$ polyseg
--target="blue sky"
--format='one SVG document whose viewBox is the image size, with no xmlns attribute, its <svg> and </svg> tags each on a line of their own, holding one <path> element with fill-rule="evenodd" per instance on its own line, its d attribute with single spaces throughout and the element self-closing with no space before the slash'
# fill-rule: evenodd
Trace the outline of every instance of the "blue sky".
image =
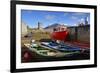
<svg viewBox="0 0 100 73">
<path fill-rule="evenodd" d="M 64 24 L 68 26 L 75 26 L 80 22 L 84 22 L 85 18 L 89 19 L 88 20 L 88 23 L 90 23 L 90 13 L 84 13 L 80 12 L 82 13 L 78 12 L 62 12 L 58 11 L 60 12 L 56 11 L 58 12 L 54 11 L 46 11 L 32 10 L 21 10 L 21 16 L 22 22 L 26 23 L 29 27 L 33 28 L 37 27 L 38 22 L 42 23 L 42 26 L 43 28 L 49 25 L 56 23 Z"/>
</svg>

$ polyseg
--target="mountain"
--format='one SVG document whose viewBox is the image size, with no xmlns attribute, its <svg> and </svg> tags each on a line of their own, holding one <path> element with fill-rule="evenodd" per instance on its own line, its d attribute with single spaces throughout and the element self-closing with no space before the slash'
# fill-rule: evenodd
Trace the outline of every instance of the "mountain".
<svg viewBox="0 0 100 73">
<path fill-rule="evenodd" d="M 50 25 L 44 28 L 45 31 L 49 32 L 53 32 L 53 29 L 56 27 L 60 26 L 61 24 L 56 23 L 51 25 Z"/>
<path fill-rule="evenodd" d="M 56 23 L 51 25 L 50 25 L 44 28 L 45 29 L 53 28 L 59 26 L 61 24 Z"/>
<path fill-rule="evenodd" d="M 64 24 L 55 23 L 55 24 L 50 25 L 44 28 L 44 29 L 48 29 L 53 28 L 60 26 L 68 27 L 68 25 Z"/>
</svg>

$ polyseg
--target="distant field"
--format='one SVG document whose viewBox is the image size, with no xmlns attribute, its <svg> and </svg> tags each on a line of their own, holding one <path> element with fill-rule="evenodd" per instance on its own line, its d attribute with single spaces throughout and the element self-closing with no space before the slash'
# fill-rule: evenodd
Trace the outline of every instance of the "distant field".
<svg viewBox="0 0 100 73">
<path fill-rule="evenodd" d="M 32 31 L 31 34 L 31 36 L 27 37 L 21 37 L 21 44 L 23 45 L 25 43 L 30 43 L 31 41 L 32 40 L 36 40 L 34 41 L 38 42 L 44 39 L 50 39 L 50 33 L 49 32 L 45 32 L 40 30 L 35 30 L 37 31 Z M 29 33 L 30 33 L 30 32 L 29 31 Z M 28 36 L 28 35 L 27 34 L 27 36 Z"/>
<path fill-rule="evenodd" d="M 37 41 L 41 40 L 42 39 L 50 39 L 50 33 L 44 32 L 35 32 L 34 34 L 33 32 L 33 37 L 31 37 Z"/>
</svg>

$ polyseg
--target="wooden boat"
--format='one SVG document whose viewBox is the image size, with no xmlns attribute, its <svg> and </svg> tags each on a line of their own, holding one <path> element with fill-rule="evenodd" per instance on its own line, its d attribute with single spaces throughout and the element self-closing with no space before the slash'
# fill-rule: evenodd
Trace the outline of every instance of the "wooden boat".
<svg viewBox="0 0 100 73">
<path fill-rule="evenodd" d="M 53 40 L 57 40 L 64 41 L 68 39 L 69 32 L 67 28 L 68 27 L 66 27 L 62 25 L 61 26 L 54 28 L 53 33 L 52 31 L 51 37 Z"/>
<path fill-rule="evenodd" d="M 71 55 L 79 53 L 78 51 L 74 52 L 61 52 L 57 50 L 55 50 L 51 48 L 49 48 L 42 46 L 35 47 L 30 45 L 31 44 L 24 44 L 28 49 L 29 47 L 29 50 L 33 51 L 39 55 L 41 56 L 48 57 L 58 57 L 71 56 Z"/>
</svg>

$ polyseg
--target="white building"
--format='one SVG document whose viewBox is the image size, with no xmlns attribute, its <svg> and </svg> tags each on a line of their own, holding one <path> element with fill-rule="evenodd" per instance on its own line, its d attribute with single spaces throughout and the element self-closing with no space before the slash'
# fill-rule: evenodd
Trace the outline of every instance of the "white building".
<svg viewBox="0 0 100 73">
<path fill-rule="evenodd" d="M 27 34 L 28 30 L 27 26 L 23 21 L 21 24 L 21 35 L 23 36 Z"/>
</svg>

